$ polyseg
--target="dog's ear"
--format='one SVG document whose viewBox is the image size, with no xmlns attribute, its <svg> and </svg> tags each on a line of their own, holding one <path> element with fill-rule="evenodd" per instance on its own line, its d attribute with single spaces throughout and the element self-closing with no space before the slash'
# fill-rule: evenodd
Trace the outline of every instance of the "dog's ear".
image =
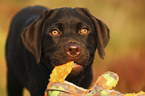
<svg viewBox="0 0 145 96">
<path fill-rule="evenodd" d="M 93 24 L 96 37 L 97 47 L 98 53 L 101 58 L 104 59 L 105 54 L 104 49 L 108 43 L 108 42 L 110 38 L 109 30 L 107 26 L 100 20 L 96 18 L 92 15 L 90 13 L 86 8 L 77 8 L 75 9 L 80 10 L 88 16 L 91 20 Z"/>
<path fill-rule="evenodd" d="M 93 16 L 92 15 L 92 19 L 94 23 L 96 35 L 97 36 L 96 41 L 97 39 L 97 48 L 99 55 L 103 60 L 105 55 L 104 49 L 108 43 L 110 38 L 109 29 L 108 28 L 101 20 L 97 19 Z"/>
<path fill-rule="evenodd" d="M 42 42 L 41 38 L 42 40 L 43 25 L 44 25 L 46 20 L 49 16 L 51 14 L 51 10 L 45 10 L 40 16 L 40 17 L 31 24 L 25 28 L 21 35 L 22 41 L 24 45 L 35 57 L 37 61 L 38 64 L 40 62 L 41 54 L 41 40 Z"/>
</svg>

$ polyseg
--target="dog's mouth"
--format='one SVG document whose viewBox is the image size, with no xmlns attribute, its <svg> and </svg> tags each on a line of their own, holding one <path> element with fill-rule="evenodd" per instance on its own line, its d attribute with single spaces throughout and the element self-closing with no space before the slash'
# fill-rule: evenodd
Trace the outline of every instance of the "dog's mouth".
<svg viewBox="0 0 145 96">
<path fill-rule="evenodd" d="M 83 71 L 84 66 L 81 65 L 76 62 L 75 61 L 71 72 L 70 75 L 77 75 L 82 71 Z M 56 65 L 52 63 L 52 66 L 55 67 Z"/>
<path fill-rule="evenodd" d="M 83 66 L 79 64 L 78 65 L 75 61 L 73 67 L 72 71 L 81 71 L 83 68 Z"/>
<path fill-rule="evenodd" d="M 70 75 L 75 76 L 81 73 L 81 70 L 82 72 L 84 67 L 81 65 L 75 62 L 74 63 L 71 73 L 70 74 Z"/>
</svg>

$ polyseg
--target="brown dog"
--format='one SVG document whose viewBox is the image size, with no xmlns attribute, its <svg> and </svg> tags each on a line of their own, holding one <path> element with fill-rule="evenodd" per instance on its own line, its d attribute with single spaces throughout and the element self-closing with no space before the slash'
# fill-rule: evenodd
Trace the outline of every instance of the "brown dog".
<svg viewBox="0 0 145 96">
<path fill-rule="evenodd" d="M 74 65 L 73 70 L 70 75 L 65 79 L 75 84 L 82 87 L 87 88 L 90 86 L 92 79 L 92 64 L 94 57 L 96 49 L 97 49 L 99 54 L 102 59 L 105 54 L 104 49 L 107 44 L 109 40 L 109 31 L 106 25 L 100 20 L 91 15 L 87 9 L 83 8 L 69 8 L 49 9 L 42 7 L 37 6 L 35 7 L 29 7 L 24 9 L 17 14 L 13 19 L 11 25 L 10 30 L 7 41 L 6 48 L 6 55 L 8 70 L 8 96 L 22 96 L 22 90 L 25 86 L 29 91 L 32 96 L 43 96 L 45 90 L 48 83 L 49 76 L 54 66 L 60 65 L 70 61 L 75 61 Z"/>
</svg>

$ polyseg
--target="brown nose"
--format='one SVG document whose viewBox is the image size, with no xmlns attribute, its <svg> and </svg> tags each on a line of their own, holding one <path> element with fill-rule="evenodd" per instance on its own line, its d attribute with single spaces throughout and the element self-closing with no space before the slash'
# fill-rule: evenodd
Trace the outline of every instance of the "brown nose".
<svg viewBox="0 0 145 96">
<path fill-rule="evenodd" d="M 65 50 L 68 55 L 72 57 L 75 57 L 79 55 L 81 50 L 81 47 L 77 44 L 69 44 L 65 46 Z"/>
</svg>

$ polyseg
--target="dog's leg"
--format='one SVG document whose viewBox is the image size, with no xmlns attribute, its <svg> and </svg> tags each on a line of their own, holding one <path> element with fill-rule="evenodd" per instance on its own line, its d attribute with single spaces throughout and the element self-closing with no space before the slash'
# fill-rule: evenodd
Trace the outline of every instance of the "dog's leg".
<svg viewBox="0 0 145 96">
<path fill-rule="evenodd" d="M 22 96 L 23 91 L 22 93 L 23 90 L 23 87 L 22 86 L 15 76 L 12 72 L 13 71 L 8 70 L 7 77 L 8 78 L 7 85 L 8 96 Z"/>
</svg>

